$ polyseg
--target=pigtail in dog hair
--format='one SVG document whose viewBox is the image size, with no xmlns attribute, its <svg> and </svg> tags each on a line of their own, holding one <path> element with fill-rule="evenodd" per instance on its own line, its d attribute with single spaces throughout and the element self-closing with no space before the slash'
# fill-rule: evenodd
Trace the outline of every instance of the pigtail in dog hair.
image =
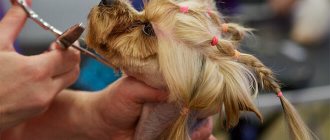
<svg viewBox="0 0 330 140">
<path fill-rule="evenodd" d="M 235 57 L 240 63 L 244 64 L 254 71 L 262 88 L 266 90 L 275 92 L 280 100 L 287 120 L 292 139 L 297 140 L 310 140 L 314 138 L 317 139 L 317 138 L 306 125 L 303 121 L 298 113 L 291 103 L 284 97 L 282 93 L 279 85 L 277 80 L 274 76 L 271 70 L 264 65 L 260 60 L 253 56 L 249 54 L 239 53 L 239 56 L 235 56 Z M 248 31 L 250 31 L 238 25 L 229 23 L 230 24 L 223 24 L 222 30 L 226 33 L 231 34 L 234 41 L 238 41 L 243 39 L 244 32 Z"/>
<path fill-rule="evenodd" d="M 248 66 L 254 70 L 263 88 L 269 91 L 272 91 L 278 94 L 278 98 L 280 99 L 286 118 L 288 122 L 289 128 L 292 134 L 292 139 L 297 140 L 311 140 L 313 137 L 310 130 L 308 128 L 305 124 L 296 110 L 290 102 L 282 95 L 280 87 L 277 81 L 274 77 L 272 71 L 265 66 L 255 57 L 251 55 L 247 54 L 241 54 L 238 61 Z"/>
</svg>

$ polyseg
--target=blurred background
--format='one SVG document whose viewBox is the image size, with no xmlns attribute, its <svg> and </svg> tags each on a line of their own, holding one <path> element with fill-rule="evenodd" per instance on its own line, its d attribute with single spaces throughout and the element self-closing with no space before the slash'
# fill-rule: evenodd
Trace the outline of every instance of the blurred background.
<svg viewBox="0 0 330 140">
<path fill-rule="evenodd" d="M 295 105 L 305 121 L 315 134 L 322 140 L 330 140 L 330 28 L 330 21 L 329 0 L 216 0 L 219 11 L 223 14 L 228 22 L 236 22 L 255 29 L 254 36 L 245 40 L 240 49 L 241 51 L 253 54 L 259 58 L 269 67 L 274 71 L 281 82 L 284 89 L 284 93 Z M 276 96 L 270 93 L 260 93 L 256 100 L 257 105 L 263 113 L 265 119 L 262 125 L 252 114 L 244 113 L 238 126 L 235 128 L 227 130 L 221 127 L 222 122 L 216 121 L 214 133 L 219 140 L 285 140 L 289 139 L 289 133 L 284 119 L 279 101 Z M 82 22 L 86 25 L 86 21 L 89 11 L 93 6 L 98 4 L 100 0 L 89 0 L 85 1 L 77 0 L 33 0 L 33 4 L 32 8 L 44 19 L 62 31 L 75 24 Z M 82 64 L 82 69 L 80 77 L 76 84 L 71 88 L 87 90 L 100 90 L 113 81 L 118 77 L 112 70 L 91 59 L 84 57 Z M 17 51 L 25 55 L 31 55 L 40 53 L 47 49 L 50 43 L 55 40 L 51 33 L 45 31 L 29 20 L 16 43 L 16 47 Z M 10 6 L 9 1 L 5 0 L 0 3 L 4 12 Z M 134 6 L 140 10 L 142 6 L 139 0 L 134 0 Z"/>
</svg>

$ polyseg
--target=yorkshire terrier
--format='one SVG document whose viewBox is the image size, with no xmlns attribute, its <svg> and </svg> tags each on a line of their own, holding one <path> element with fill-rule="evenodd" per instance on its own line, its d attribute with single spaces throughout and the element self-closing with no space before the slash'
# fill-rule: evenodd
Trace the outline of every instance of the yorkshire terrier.
<svg viewBox="0 0 330 140">
<path fill-rule="evenodd" d="M 309 131 L 291 104 L 286 100 L 281 91 L 278 83 L 271 71 L 252 55 L 240 53 L 237 49 L 241 40 L 250 30 L 236 24 L 224 22 L 223 16 L 217 11 L 214 0 L 149 0 L 145 2 L 145 9 L 141 12 L 136 11 L 127 0 L 102 0 L 99 5 L 92 9 L 88 17 L 88 32 L 86 38 L 86 43 L 98 53 L 108 59 L 114 69 L 120 70 L 127 75 L 142 81 L 152 87 L 168 91 L 170 94 L 167 103 L 145 104 L 135 135 L 135 140 L 189 140 L 191 134 L 202 120 L 217 113 L 225 113 L 226 127 L 233 127 L 238 123 L 241 110 L 254 112 L 262 120 L 261 114 L 253 103 L 253 97 L 257 95 L 258 85 L 267 90 L 274 91 L 280 99 L 289 124 L 293 140 L 308 140 L 312 138 Z"/>
</svg>

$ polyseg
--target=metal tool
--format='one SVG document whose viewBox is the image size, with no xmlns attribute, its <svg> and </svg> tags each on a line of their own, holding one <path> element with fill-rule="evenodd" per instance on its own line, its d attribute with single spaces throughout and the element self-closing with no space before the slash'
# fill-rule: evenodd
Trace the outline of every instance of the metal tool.
<svg viewBox="0 0 330 140">
<path fill-rule="evenodd" d="M 80 36 L 81 36 L 85 29 L 82 24 L 77 24 L 73 26 L 66 30 L 62 35 L 58 37 L 56 42 L 63 48 L 65 48 L 65 49 L 71 46 L 78 40 L 79 40 Z"/>
<path fill-rule="evenodd" d="M 25 0 L 17 0 L 17 2 L 25 11 L 28 15 L 29 18 L 31 19 L 41 27 L 46 30 L 51 32 L 52 33 L 57 37 L 57 41 L 62 47 L 66 48 L 70 46 L 93 58 L 99 61 L 108 66 L 112 66 L 105 58 L 97 54 L 93 51 L 88 49 L 88 48 L 83 39 L 79 39 L 81 35 L 85 28 L 81 25 L 83 24 L 75 25 L 70 28 L 65 32 L 64 33 L 54 27 L 44 20 L 30 8 Z M 73 43 L 78 40 L 79 40 L 80 46 L 73 44 Z"/>
</svg>

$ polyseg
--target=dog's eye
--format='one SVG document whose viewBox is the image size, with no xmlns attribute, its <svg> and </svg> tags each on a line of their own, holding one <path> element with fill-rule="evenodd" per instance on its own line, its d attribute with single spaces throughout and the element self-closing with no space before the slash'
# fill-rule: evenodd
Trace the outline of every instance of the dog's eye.
<svg viewBox="0 0 330 140">
<path fill-rule="evenodd" d="M 155 34 L 152 26 L 151 23 L 146 23 L 143 28 L 144 29 L 142 29 L 144 34 L 148 36 L 155 36 Z"/>
<path fill-rule="evenodd" d="M 135 22 L 128 27 L 128 31 L 130 32 L 137 27 L 142 26 L 142 30 L 145 35 L 150 36 L 155 36 L 155 34 L 152 26 L 150 22 L 135 21 Z"/>
</svg>

